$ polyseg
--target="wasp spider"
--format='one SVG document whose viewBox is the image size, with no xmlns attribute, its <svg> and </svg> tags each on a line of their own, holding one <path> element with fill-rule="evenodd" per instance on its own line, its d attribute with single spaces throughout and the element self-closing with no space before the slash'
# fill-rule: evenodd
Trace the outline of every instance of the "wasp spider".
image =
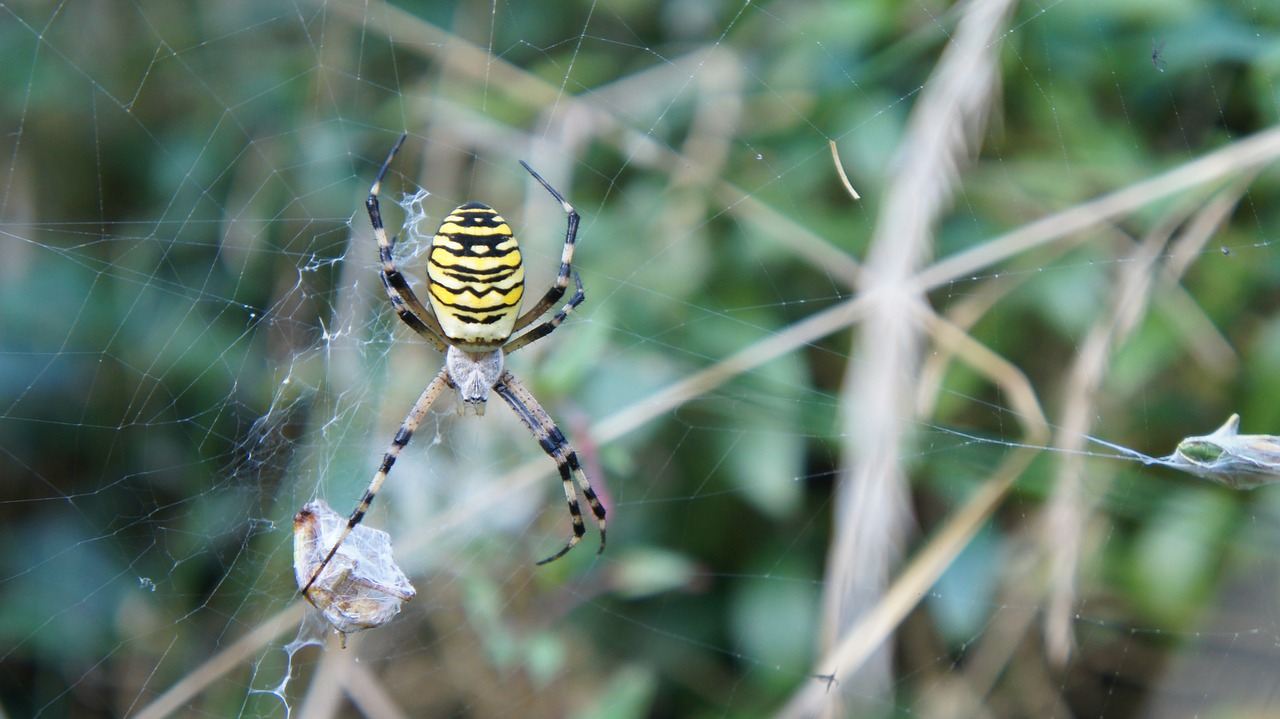
<svg viewBox="0 0 1280 719">
<path fill-rule="evenodd" d="M 475 201 L 461 205 L 445 217 L 433 239 L 427 265 L 429 311 L 396 267 L 393 255 L 396 237 L 388 238 L 381 218 L 378 197 L 383 178 L 407 135 L 402 135 L 383 163 L 365 203 L 379 248 L 382 280 L 393 308 L 407 326 L 445 355 L 444 367 L 413 405 L 341 535 L 302 592 L 306 593 L 348 535 L 362 520 L 396 460 L 436 399 L 446 387 L 456 390 L 465 403 L 482 416 L 491 390 L 509 405 L 558 467 L 574 531 L 562 549 L 536 564 L 545 564 L 563 556 L 579 542 L 586 531 L 575 491 L 576 480 L 600 528 L 600 554 L 605 548 L 605 511 L 592 488 L 570 443 L 526 387 L 504 368 L 505 356 L 553 332 L 585 298 L 581 278 L 570 270 L 580 216 L 562 196 L 524 162 L 520 164 L 561 204 L 568 217 L 559 273 L 551 286 L 530 310 L 520 314 L 525 276 L 517 241 L 505 220 L 487 205 Z M 577 289 L 567 303 L 548 320 L 529 328 L 565 294 L 571 272 Z"/>
</svg>

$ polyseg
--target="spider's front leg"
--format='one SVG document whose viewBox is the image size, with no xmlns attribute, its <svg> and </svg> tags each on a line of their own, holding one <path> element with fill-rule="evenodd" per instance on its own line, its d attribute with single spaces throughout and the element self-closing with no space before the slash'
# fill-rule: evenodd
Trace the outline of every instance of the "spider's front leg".
<svg viewBox="0 0 1280 719">
<path fill-rule="evenodd" d="M 381 265 L 381 278 L 388 297 L 398 317 L 416 333 L 432 344 L 437 350 L 444 352 L 447 344 L 442 337 L 443 331 L 433 313 L 427 310 L 416 296 L 408 282 L 397 268 L 394 260 L 395 236 L 388 236 L 380 212 L 379 196 L 382 182 L 394 158 L 406 139 L 406 134 L 401 136 L 388 155 L 381 168 L 366 200 L 366 207 L 378 247 L 379 260 Z"/>
</svg>

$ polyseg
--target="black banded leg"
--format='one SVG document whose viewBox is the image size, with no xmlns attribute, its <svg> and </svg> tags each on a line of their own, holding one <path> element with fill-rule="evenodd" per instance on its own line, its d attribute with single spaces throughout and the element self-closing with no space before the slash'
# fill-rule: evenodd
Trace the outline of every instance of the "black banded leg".
<svg viewBox="0 0 1280 719">
<path fill-rule="evenodd" d="M 606 512 L 586 477 L 573 448 L 554 422 L 526 388 L 509 372 L 505 372 L 493 388 L 508 404 L 530 430 L 542 448 L 555 462 L 561 478 L 573 526 L 573 533 L 563 548 L 555 554 L 536 563 L 542 565 L 560 558 L 577 545 L 586 532 L 575 490 L 575 481 L 585 497 L 599 527 L 601 540 L 597 554 L 603 553 L 606 542 Z"/>
<path fill-rule="evenodd" d="M 575 271 L 573 275 L 576 285 L 576 292 L 564 306 L 549 320 L 529 330 L 515 339 L 508 342 L 503 348 L 505 353 L 509 354 L 520 349 L 537 340 L 548 335 L 564 322 L 569 313 L 584 301 L 585 297 L 584 289 L 579 275 Z"/>
<path fill-rule="evenodd" d="M 600 545 L 597 551 L 597 555 L 602 554 L 606 544 L 606 535 L 605 531 L 606 519 L 606 511 L 587 479 L 585 472 L 580 465 L 576 454 L 561 433 L 565 448 L 569 448 L 567 459 L 570 468 L 599 526 L 601 537 Z"/>
<path fill-rule="evenodd" d="M 337 551 L 353 530 L 362 520 L 403 448 L 408 444 L 430 408 L 444 388 L 451 384 L 446 370 L 443 369 L 427 387 L 410 411 L 384 455 L 382 462 L 343 531 L 302 591 L 305 596 Z"/>
<path fill-rule="evenodd" d="M 580 217 L 570 203 L 526 163 L 522 161 L 520 163 L 561 205 L 567 216 L 566 238 L 562 249 L 561 266 L 556 279 L 553 284 L 537 303 L 517 319 L 512 332 L 518 332 L 532 323 L 543 314 L 562 297 L 568 285 Z"/>
<path fill-rule="evenodd" d="M 392 254 L 396 238 L 386 239 L 385 230 L 379 225 L 375 225 L 375 232 L 379 245 L 379 257 L 382 268 L 381 278 L 388 296 L 399 318 L 417 334 L 427 340 L 439 351 L 443 353 L 447 350 L 447 344 L 442 338 L 443 331 L 434 315 L 423 306 L 406 280 L 396 267 Z"/>
<path fill-rule="evenodd" d="M 367 198 L 366 207 L 378 246 L 382 280 L 389 298 L 399 318 L 419 335 L 430 342 L 439 351 L 444 352 L 447 346 L 442 338 L 443 331 L 433 314 L 424 307 L 394 263 L 393 252 L 396 240 L 394 236 L 388 238 L 380 213 L 379 196 L 381 184 L 395 156 L 407 137 L 407 133 L 402 135 L 383 163 Z"/>
</svg>

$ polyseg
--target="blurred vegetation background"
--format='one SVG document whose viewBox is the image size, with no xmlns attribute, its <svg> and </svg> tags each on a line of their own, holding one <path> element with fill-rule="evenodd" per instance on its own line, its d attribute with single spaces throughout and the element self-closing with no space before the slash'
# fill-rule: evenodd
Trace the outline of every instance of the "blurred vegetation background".
<svg viewBox="0 0 1280 719">
<path fill-rule="evenodd" d="M 1257 2 L 890 2 L 405 2 L 48 3 L 0 2 L 0 477 L 0 714 L 8 716 L 414 716 L 745 717 L 843 715 L 1006 716 L 1259 716 L 1275 713 L 1274 678 L 1280 666 L 1280 489 L 1241 493 L 1137 462 L 1086 456 L 1086 433 L 1157 456 L 1241 413 L 1245 433 L 1280 432 L 1277 89 L 1280 78 L 1280 8 Z M 294 641 L 307 611 L 292 582 L 292 514 L 314 496 L 347 513 L 439 358 L 398 323 L 385 301 L 363 201 L 381 159 L 402 131 L 410 136 L 383 189 L 389 200 L 426 188 L 424 234 L 452 207 L 472 198 L 494 205 L 518 230 L 534 293 L 551 281 L 563 239 L 564 215 L 516 163 L 526 159 L 583 213 L 578 256 L 588 300 L 562 329 L 510 361 L 574 442 L 610 511 L 610 548 L 534 569 L 569 530 L 553 466 L 504 407 L 465 420 L 444 400 L 403 455 L 366 524 L 389 531 L 419 594 L 394 623 L 323 651 Z M 877 423 L 906 428 L 878 499 L 858 495 Z M 898 312 L 917 338 L 893 372 L 876 363 L 891 313 Z M 909 241 L 912 273 L 887 280 L 876 261 Z M 404 269 L 421 284 L 422 244 L 409 235 L 397 249 Z M 840 561 L 851 528 L 881 565 Z M 917 389 L 875 405 L 857 388 Z M 862 200 L 852 200 L 833 163 L 831 140 Z M 948 89 L 964 110 L 922 111 Z M 888 280 L 911 301 L 876 304 Z M 927 136 L 949 138 L 945 152 L 918 154 Z M 883 236 L 915 216 L 920 237 Z M 924 173 L 928 193 L 907 192 L 910 172 Z M 393 232 L 405 214 L 384 203 Z"/>
</svg>

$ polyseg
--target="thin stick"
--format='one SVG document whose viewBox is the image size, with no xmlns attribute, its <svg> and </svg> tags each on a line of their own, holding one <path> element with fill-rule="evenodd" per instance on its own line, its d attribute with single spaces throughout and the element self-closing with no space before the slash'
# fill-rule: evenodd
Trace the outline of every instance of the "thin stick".
<svg viewBox="0 0 1280 719">
<path fill-rule="evenodd" d="M 834 140 L 829 140 L 829 145 L 833 158 L 834 164 L 847 191 L 854 201 L 860 200 L 860 196 L 851 183 L 843 167 L 842 162 L 839 156 L 836 144 Z"/>
</svg>

